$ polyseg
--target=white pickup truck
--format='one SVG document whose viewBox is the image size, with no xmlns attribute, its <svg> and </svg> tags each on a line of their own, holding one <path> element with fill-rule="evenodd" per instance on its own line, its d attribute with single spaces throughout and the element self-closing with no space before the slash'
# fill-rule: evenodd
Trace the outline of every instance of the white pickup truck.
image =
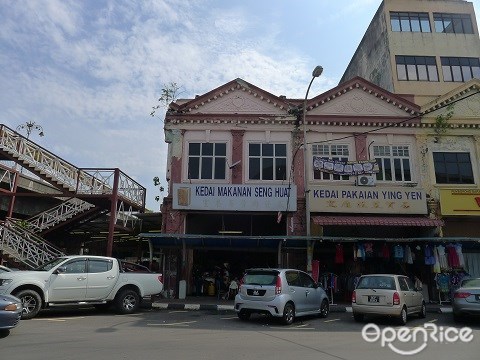
<svg viewBox="0 0 480 360">
<path fill-rule="evenodd" d="M 162 275 L 157 273 L 152 273 L 146 268 L 109 257 L 79 255 L 62 257 L 52 260 L 34 271 L 17 271 L 0 274 L 0 294 L 12 294 L 21 299 L 24 307 L 21 319 L 30 319 L 37 315 L 41 309 L 51 306 L 66 306 L 91 304 L 99 308 L 106 308 L 113 304 L 119 313 L 126 314 L 135 312 L 139 308 L 142 297 L 158 294 L 163 290 Z"/>
</svg>

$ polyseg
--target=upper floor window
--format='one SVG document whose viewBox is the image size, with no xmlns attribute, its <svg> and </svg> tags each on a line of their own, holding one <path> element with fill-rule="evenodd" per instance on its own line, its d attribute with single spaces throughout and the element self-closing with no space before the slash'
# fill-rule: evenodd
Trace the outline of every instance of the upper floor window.
<svg viewBox="0 0 480 360">
<path fill-rule="evenodd" d="M 249 152 L 248 156 L 249 160 L 249 180 L 286 180 L 287 176 L 287 144 L 272 144 L 250 143 L 249 146 Z"/>
<path fill-rule="evenodd" d="M 391 146 L 387 145 L 385 146 L 373 146 L 373 154 L 379 166 L 379 171 L 376 176 L 377 180 L 382 181 L 389 181 L 404 182 L 411 181 L 411 169 L 409 151 L 409 146 Z"/>
<path fill-rule="evenodd" d="M 397 12 L 390 12 L 391 27 L 393 32 L 431 32 L 430 23 L 428 13 Z"/>
<path fill-rule="evenodd" d="M 199 143 L 194 142 L 189 143 L 188 168 L 188 179 L 226 179 L 226 143 Z"/>
<path fill-rule="evenodd" d="M 438 73 L 436 64 L 435 57 L 427 56 L 404 56 L 396 55 L 396 60 L 397 74 L 398 80 L 417 81 L 438 81 Z"/>
<path fill-rule="evenodd" d="M 473 78 L 480 78 L 480 61 L 478 58 L 456 57 L 441 57 L 442 68 L 444 81 L 449 82 L 464 82 L 468 81 Z"/>
<path fill-rule="evenodd" d="M 435 31 L 441 33 L 473 34 L 473 29 L 472 22 L 471 18 L 469 14 L 460 14 L 438 13 L 433 14 L 435 26 Z"/>
<path fill-rule="evenodd" d="M 436 180 L 436 184 L 474 184 L 474 180 L 471 160 L 469 152 L 434 152 L 433 155 L 434 164 Z"/>
<path fill-rule="evenodd" d="M 325 145 L 312 145 L 312 155 L 320 157 L 324 159 L 341 161 L 346 162 L 349 160 L 349 152 L 348 145 Z M 349 180 L 349 175 L 338 175 L 325 172 L 318 170 L 314 170 L 314 179 L 325 180 Z"/>
</svg>

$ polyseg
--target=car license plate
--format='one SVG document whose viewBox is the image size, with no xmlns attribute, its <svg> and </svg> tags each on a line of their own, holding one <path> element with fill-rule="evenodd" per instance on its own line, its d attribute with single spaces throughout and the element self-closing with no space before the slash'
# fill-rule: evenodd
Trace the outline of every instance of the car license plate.
<svg viewBox="0 0 480 360">
<path fill-rule="evenodd" d="M 379 301 L 379 296 L 368 296 L 368 301 L 372 303 L 378 303 Z"/>
</svg>

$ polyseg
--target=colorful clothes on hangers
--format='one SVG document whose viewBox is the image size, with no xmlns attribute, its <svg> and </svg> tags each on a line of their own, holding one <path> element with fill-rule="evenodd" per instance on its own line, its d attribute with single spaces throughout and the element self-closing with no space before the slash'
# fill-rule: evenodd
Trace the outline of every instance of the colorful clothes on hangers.
<svg viewBox="0 0 480 360">
<path fill-rule="evenodd" d="M 446 249 L 447 253 L 447 255 L 448 263 L 451 268 L 458 268 L 460 267 L 459 260 L 455 245 L 447 245 Z"/>
<path fill-rule="evenodd" d="M 434 257 L 435 261 L 433 267 L 433 272 L 438 274 L 439 273 L 441 272 L 440 262 L 439 259 L 437 247 L 434 247 L 433 250 Z"/>
</svg>

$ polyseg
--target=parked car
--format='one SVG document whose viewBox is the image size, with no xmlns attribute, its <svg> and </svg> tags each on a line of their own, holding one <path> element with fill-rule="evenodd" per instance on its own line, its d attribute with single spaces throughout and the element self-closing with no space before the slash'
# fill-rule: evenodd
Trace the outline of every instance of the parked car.
<svg viewBox="0 0 480 360">
<path fill-rule="evenodd" d="M 416 289 L 413 283 L 407 276 L 388 274 L 378 274 L 374 275 L 365 275 L 360 277 L 356 288 L 352 294 L 352 310 L 355 321 L 363 321 L 366 315 L 374 315 L 389 316 L 397 318 L 402 325 L 406 324 L 408 315 L 418 314 L 422 318 L 426 318 L 426 308 L 421 289 Z"/>
<path fill-rule="evenodd" d="M 13 271 L 12 270 L 5 266 L 1 265 L 0 266 L 0 273 L 9 272 Z"/>
<path fill-rule="evenodd" d="M 93 305 L 99 308 L 105 308 L 113 304 L 119 313 L 127 314 L 135 312 L 139 308 L 142 297 L 158 294 L 163 290 L 162 275 L 148 272 L 143 269 L 110 257 L 80 255 L 61 257 L 50 261 L 34 271 L 19 271 L 0 274 L 0 294 L 11 294 L 17 297 L 22 301 L 23 307 L 22 319 L 29 319 L 35 316 L 43 308 L 51 306 Z"/>
<path fill-rule="evenodd" d="M 21 317 L 23 307 L 20 299 L 10 295 L 0 295 L 0 331 L 8 330 L 13 328 L 18 325 Z"/>
<path fill-rule="evenodd" d="M 234 307 L 240 320 L 249 320 L 251 313 L 262 313 L 277 317 L 282 319 L 284 323 L 288 325 L 293 323 L 296 317 L 308 315 L 318 315 L 322 317 L 327 317 L 329 310 L 329 301 L 324 289 L 313 280 L 311 276 L 302 271 L 294 269 L 269 269 L 256 268 L 256 269 L 247 269 L 238 293 L 235 298 Z"/>
<path fill-rule="evenodd" d="M 464 279 L 461 284 L 461 287 L 454 292 L 452 307 L 453 311 L 453 316 L 455 321 L 459 321 L 467 315 L 480 315 L 480 278 L 471 278 L 469 279 Z"/>
</svg>

